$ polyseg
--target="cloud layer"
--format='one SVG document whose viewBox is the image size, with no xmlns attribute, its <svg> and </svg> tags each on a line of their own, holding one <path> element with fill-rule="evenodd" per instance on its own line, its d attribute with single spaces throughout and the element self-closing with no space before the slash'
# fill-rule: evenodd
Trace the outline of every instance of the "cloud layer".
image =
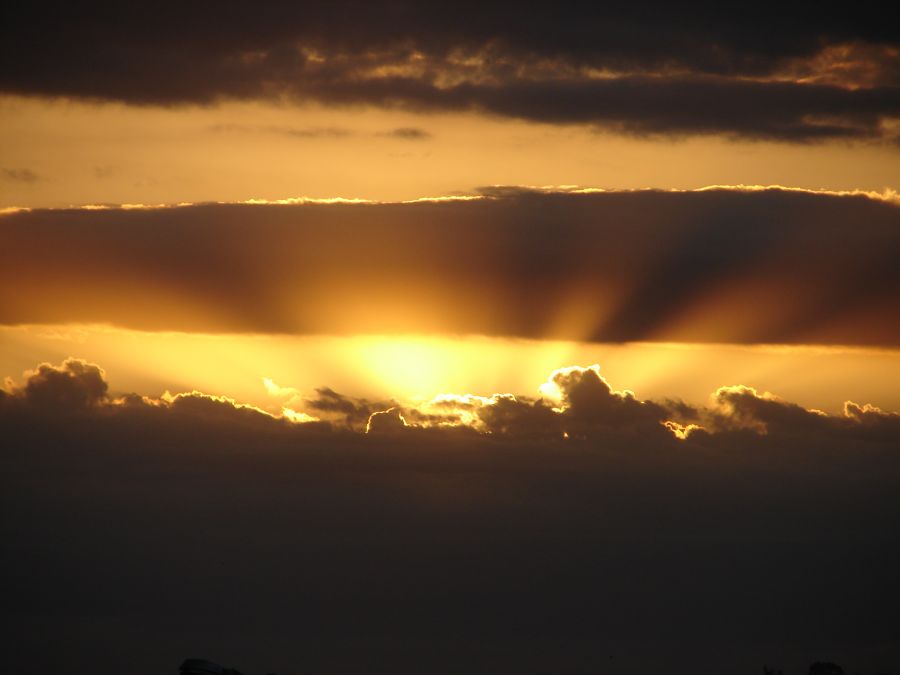
<svg viewBox="0 0 900 675">
<path fill-rule="evenodd" d="M 466 443 L 479 435 L 499 440 L 563 444 L 616 438 L 676 448 L 678 441 L 717 446 L 732 442 L 734 437 L 774 438 L 776 443 L 786 438 L 814 444 L 818 439 L 863 440 L 877 443 L 900 442 L 900 414 L 883 411 L 874 406 L 846 401 L 843 416 L 828 415 L 742 385 L 724 386 L 711 394 L 709 407 L 695 407 L 677 399 L 641 400 L 630 390 L 615 391 L 601 374 L 599 366 L 574 366 L 555 370 L 540 388 L 541 398 L 504 393 L 487 396 L 448 393 L 418 404 L 400 404 L 396 400 L 372 401 L 346 396 L 327 387 L 316 388 L 312 397 L 270 383 L 270 393 L 283 401 L 281 416 L 226 398 L 195 391 L 152 398 L 133 393 L 111 396 L 103 369 L 80 359 L 69 358 L 57 367 L 46 362 L 26 374 L 22 386 L 9 379 L 0 391 L 0 412 L 6 417 L 83 416 L 129 420 L 133 414 L 165 424 L 190 418 L 290 435 L 325 432 L 380 435 L 427 434 L 440 438 L 443 433 Z"/>
<path fill-rule="evenodd" d="M 900 208 L 890 201 L 866 197 L 775 189 L 582 193 L 490 188 L 479 198 L 397 204 L 210 204 L 174 208 L 38 210 L 0 216 L 0 320 L 3 324 L 94 322 L 144 329 L 216 332 L 351 333 L 461 333 L 600 341 L 657 340 L 751 343 L 812 343 L 898 346 L 900 331 L 895 304 L 900 288 L 896 259 L 900 246 Z"/>
<path fill-rule="evenodd" d="M 766 662 L 796 673 L 816 659 L 836 660 L 856 672 L 886 672 L 897 659 L 897 540 L 900 417 L 851 403 L 844 416 L 826 416 L 744 387 L 723 387 L 704 410 L 669 401 L 651 402 L 612 389 L 595 367 L 572 367 L 551 374 L 541 398 L 448 396 L 416 409 L 370 404 L 369 433 L 355 427 L 360 404 L 325 389 L 310 397 L 310 409 L 345 411 L 347 423 L 294 423 L 200 392 L 151 399 L 111 394 L 100 367 L 71 358 L 58 366 L 44 364 L 0 394 L 3 578 L 8 667 L 22 673 L 91 669 L 97 661 L 141 675 L 173 669 L 186 655 L 201 654 L 251 672 L 525 672 L 589 673 L 614 666 L 633 673 L 752 672 Z M 681 440 L 659 420 L 678 416 L 677 430 L 700 424 Z M 445 426 L 452 415 L 468 420 L 462 427 Z"/>
<path fill-rule="evenodd" d="M 794 141 L 892 136 L 887 126 L 900 115 L 898 87 L 898 36 L 877 5 L 852 12 L 753 5 L 744 9 L 645 3 L 634 6 L 591 6 L 567 2 L 532 12 L 507 2 L 441 4 L 324 2 L 267 3 L 265 12 L 232 0 L 212 6 L 159 3 L 145 9 L 121 8 L 101 1 L 34 10 L 24 4 L 8 10 L 0 45 L 0 90 L 12 93 L 117 100 L 142 104 L 208 103 L 225 98 L 282 98 L 338 104 L 369 104 L 427 110 L 472 110 L 552 123 L 580 123 L 644 134 L 715 134 Z"/>
</svg>

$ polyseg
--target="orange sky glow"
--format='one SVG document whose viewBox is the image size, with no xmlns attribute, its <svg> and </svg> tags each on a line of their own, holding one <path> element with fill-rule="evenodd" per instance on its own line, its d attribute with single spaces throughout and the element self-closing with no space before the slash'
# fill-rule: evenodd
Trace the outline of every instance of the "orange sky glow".
<svg viewBox="0 0 900 675">
<path fill-rule="evenodd" d="M 100 208 L 201 203 L 383 204 L 401 214 L 398 203 L 430 196 L 449 205 L 494 198 L 493 185 L 539 186 L 550 195 L 656 188 L 692 192 L 707 185 L 734 185 L 747 196 L 768 186 L 787 186 L 801 195 L 863 195 L 888 209 L 878 216 L 896 233 L 896 150 L 886 144 L 833 142 L 805 145 L 705 136 L 665 138 L 620 135 L 582 125 L 558 126 L 475 114 L 256 102 L 164 108 L 8 96 L 0 100 L 1 136 L 8 168 L 0 185 L 5 227 L 2 375 L 14 378 L 36 363 L 77 356 L 102 364 L 115 375 L 115 386 L 149 392 L 199 389 L 273 408 L 261 389 L 262 377 L 300 389 L 327 386 L 361 395 L 424 399 L 438 393 L 531 392 L 553 368 L 599 361 L 612 379 L 652 397 L 677 396 L 699 402 L 720 384 L 742 383 L 781 392 L 806 405 L 834 411 L 852 396 L 897 409 L 897 315 L 894 295 L 853 302 L 839 312 L 822 310 L 831 293 L 785 277 L 796 269 L 806 234 L 776 234 L 783 241 L 757 260 L 760 275 L 734 260 L 735 273 L 699 281 L 654 310 L 629 309 L 627 303 L 642 303 L 648 276 L 676 273 L 674 265 L 696 265 L 686 247 L 681 264 L 663 235 L 615 244 L 628 262 L 599 277 L 584 260 L 563 271 L 553 253 L 547 271 L 539 248 L 518 263 L 529 266 L 490 289 L 492 276 L 463 267 L 437 272 L 443 243 L 415 270 L 416 244 L 384 268 L 358 259 L 383 245 L 365 240 L 381 220 L 343 210 L 364 233 L 358 242 L 311 233 L 305 241 L 333 253 L 281 255 L 304 243 L 278 243 L 289 231 L 254 228 L 255 211 L 238 218 L 221 237 L 189 243 L 193 216 L 182 218 L 186 232 L 170 242 L 176 257 L 182 239 L 197 270 L 180 280 L 187 267 L 120 262 L 133 249 L 123 209 L 122 242 L 106 245 L 72 225 L 31 242 L 11 217 L 24 207 L 42 222 L 68 217 L 45 209 L 77 207 L 90 218 L 104 217 Z M 485 225 L 465 223 L 471 210 L 447 211 L 434 227 L 450 233 L 456 228 L 488 257 L 473 265 L 505 266 L 502 240 L 479 242 Z M 514 305 L 544 292 L 539 316 L 526 316 Z M 643 203 L 637 191 L 632 218 L 650 223 L 667 213 L 640 215 Z M 814 278 L 826 266 L 851 264 L 838 259 L 807 263 Z M 229 286 L 211 290 L 239 269 L 248 285 Z M 319 258 L 321 285 L 301 272 Z M 696 218 L 709 208 L 689 206 L 676 220 Z M 622 219 L 621 212 L 604 207 L 600 219 Z M 617 264 L 596 248 L 597 264 Z M 412 228 L 435 211 L 407 218 Z M 688 219 L 680 239 L 696 236 Z M 656 310 L 653 322 L 632 314 Z M 39 262 L 55 255 L 55 272 Z M 554 211 L 547 218 L 581 219 Z M 35 259 L 33 245 L 46 251 Z"/>
<path fill-rule="evenodd" d="M 5 2 L 0 23 L 0 589 L 5 673 L 108 673 L 197 675 L 271 673 L 316 675 L 685 675 L 885 675 L 900 662 L 900 34 L 886 3 L 750 3 L 433 1 L 247 0 Z"/>
</svg>

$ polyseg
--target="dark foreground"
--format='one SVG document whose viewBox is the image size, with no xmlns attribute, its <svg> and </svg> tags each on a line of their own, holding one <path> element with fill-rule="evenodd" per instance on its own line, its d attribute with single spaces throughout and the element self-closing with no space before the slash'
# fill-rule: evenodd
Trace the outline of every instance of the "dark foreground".
<svg viewBox="0 0 900 675">
<path fill-rule="evenodd" d="M 760 674 L 764 663 L 789 675 L 805 673 L 814 660 L 841 663 L 848 675 L 898 671 L 900 626 L 900 453 L 892 442 L 824 439 L 812 445 L 749 434 L 723 435 L 714 447 L 676 441 L 657 446 L 623 435 L 579 442 L 502 442 L 459 433 L 380 437 L 321 431 L 278 433 L 219 422 L 160 425 L 124 415 L 108 418 L 2 418 L 2 522 L 5 672 L 21 674 L 127 672 L 136 675 L 170 674 L 187 655 L 203 656 L 251 674 L 508 673 Z"/>
</svg>

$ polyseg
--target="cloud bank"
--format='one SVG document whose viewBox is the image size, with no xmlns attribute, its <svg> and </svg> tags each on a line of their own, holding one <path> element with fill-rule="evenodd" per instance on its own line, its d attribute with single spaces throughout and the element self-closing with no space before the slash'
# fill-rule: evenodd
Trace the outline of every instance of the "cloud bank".
<svg viewBox="0 0 900 675">
<path fill-rule="evenodd" d="M 676 448 L 682 440 L 700 445 L 730 443 L 735 436 L 777 439 L 792 438 L 813 443 L 820 438 L 867 440 L 873 442 L 900 442 L 900 414 L 883 411 L 875 406 L 846 401 L 842 417 L 812 410 L 743 385 L 724 386 L 712 393 L 708 407 L 695 407 L 677 399 L 654 401 L 638 399 L 630 390 L 615 391 L 600 372 L 600 365 L 567 367 L 554 371 L 539 389 L 540 398 L 507 393 L 488 396 L 447 393 L 421 403 L 403 404 L 396 400 L 374 401 L 346 396 L 327 387 L 316 388 L 311 396 L 269 382 L 270 394 L 283 401 L 281 416 L 225 397 L 195 391 L 152 398 L 134 393 L 112 396 L 102 367 L 71 357 L 58 366 L 44 363 L 25 373 L 24 385 L 7 378 L 5 389 L 0 389 L 0 411 L 5 417 L 80 416 L 129 420 L 134 414 L 168 424 L 167 420 L 193 418 L 229 425 L 238 424 L 275 433 L 298 433 L 403 434 L 407 433 L 457 436 L 464 442 L 480 436 L 501 440 L 559 443 L 592 442 L 615 436 Z"/>
<path fill-rule="evenodd" d="M 753 672 L 767 662 L 798 673 L 816 658 L 837 661 L 856 672 L 886 672 L 897 660 L 898 544 L 899 416 L 849 403 L 844 416 L 826 416 L 741 386 L 721 388 L 703 410 L 670 401 L 651 402 L 612 388 L 593 366 L 565 368 L 550 375 L 541 397 L 448 395 L 416 408 L 370 404 L 369 430 L 357 427 L 361 403 L 324 389 L 308 397 L 309 409 L 344 411 L 344 421 L 293 423 L 219 397 L 194 392 L 156 399 L 113 394 L 100 367 L 71 358 L 58 366 L 43 364 L 0 394 L 3 582 L 8 667 L 22 673 L 92 669 L 101 653 L 106 665 L 142 675 L 165 671 L 196 651 L 251 672 L 466 672 L 585 673 L 616 667 L 639 674 Z"/>
<path fill-rule="evenodd" d="M 287 99 L 336 105 L 365 104 L 421 110 L 471 110 L 555 124 L 578 123 L 637 134 L 723 134 L 737 137 L 800 142 L 823 139 L 896 137 L 891 128 L 900 113 L 898 35 L 877 4 L 848 11 L 757 5 L 725 10 L 709 6 L 646 2 L 633 6 L 593 6 L 569 2 L 526 12 L 516 2 L 370 3 L 342 2 L 266 3 L 265 10 L 234 0 L 210 6 L 163 2 L 135 10 L 103 2 L 42 4 L 40 11 L 21 3 L 7 11 L 0 40 L 0 90 L 16 94 L 75 97 L 146 104 L 210 103 L 223 99 Z"/>
<path fill-rule="evenodd" d="M 475 334 L 598 341 L 668 340 L 693 342 L 800 343 L 899 346 L 900 329 L 895 303 L 900 287 L 896 258 L 900 247 L 900 208 L 889 199 L 778 189 L 716 189 L 688 192 L 573 192 L 490 187 L 474 198 L 395 203 L 208 204 L 173 208 L 37 210 L 0 215 L 0 322 L 5 324 L 82 322 L 155 330 L 304 334 L 413 333 Z"/>
</svg>

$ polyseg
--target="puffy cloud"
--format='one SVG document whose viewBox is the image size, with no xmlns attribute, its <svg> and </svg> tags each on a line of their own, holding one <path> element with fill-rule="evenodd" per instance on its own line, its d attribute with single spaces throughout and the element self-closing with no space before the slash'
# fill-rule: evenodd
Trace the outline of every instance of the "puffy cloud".
<svg viewBox="0 0 900 675">
<path fill-rule="evenodd" d="M 719 410 L 717 419 L 725 429 L 749 429 L 761 433 L 775 432 L 794 429 L 806 429 L 815 425 L 827 416 L 822 413 L 808 410 L 798 405 L 784 401 L 768 392 L 761 393 L 750 387 L 740 385 L 720 387 L 712 397 Z"/>
<path fill-rule="evenodd" d="M 863 424 L 870 424 L 888 421 L 896 423 L 900 420 L 900 414 L 884 411 L 877 407 L 870 404 L 859 405 L 851 401 L 846 401 L 844 407 L 844 415 Z"/>
<path fill-rule="evenodd" d="M 553 438 L 560 438 L 563 432 L 558 416 L 541 401 L 531 401 L 510 395 L 495 395 L 488 405 L 481 406 L 476 413 L 485 430 L 492 434 L 513 437 L 544 439 L 548 437 Z"/>
<path fill-rule="evenodd" d="M 129 210 L 38 210 L 0 216 L 0 323 L 107 323 L 141 329 L 214 332 L 365 333 L 459 333 L 600 341 L 657 340 L 707 342 L 897 345 L 900 330 L 894 307 L 900 284 L 894 252 L 900 247 L 900 207 L 886 199 L 774 189 L 721 189 L 687 192 L 550 192 L 494 188 L 476 199 L 398 204 L 229 204 Z"/>
<path fill-rule="evenodd" d="M 848 400 L 844 407 L 844 412 L 849 424 L 849 428 L 854 435 L 872 438 L 882 441 L 895 442 L 900 436 L 900 413 L 884 411 L 877 407 L 869 404 L 860 405 Z"/>
<path fill-rule="evenodd" d="M 24 373 L 24 383 L 19 385 L 10 379 L 6 379 L 6 390 L 0 389 L 0 412 L 13 417 L 23 414 L 30 419 L 37 417 L 52 418 L 59 415 L 66 417 L 71 414 L 90 415 L 106 418 L 119 416 L 128 421 L 149 417 L 156 418 L 163 424 L 193 424 L 235 426 L 259 430 L 282 430 L 294 423 L 315 423 L 317 419 L 300 413 L 286 414 L 276 417 L 254 406 L 240 403 L 228 397 L 212 395 L 197 391 L 172 394 L 165 392 L 159 399 L 132 393 L 113 397 L 109 395 L 109 387 L 104 370 L 98 366 L 76 358 L 68 358 L 58 366 L 47 363 L 40 364 L 35 370 Z"/>
<path fill-rule="evenodd" d="M 98 366 L 71 357 L 58 366 L 45 363 L 26 373 L 24 385 L 7 380 L 5 390 L 0 389 L 0 411 L 13 416 L 23 413 L 52 416 L 62 413 L 93 413 L 105 416 L 149 415 L 205 424 L 221 424 L 290 434 L 297 430 L 328 429 L 358 433 L 394 433 L 414 429 L 436 437 L 451 428 L 509 441 L 562 442 L 588 442 L 611 438 L 627 438 L 666 445 L 672 440 L 710 442 L 729 443 L 733 433 L 749 432 L 753 437 L 793 437 L 814 441 L 823 437 L 868 439 L 873 441 L 900 440 L 900 414 L 848 401 L 840 417 L 813 410 L 743 385 L 720 387 L 712 396 L 709 408 L 696 408 L 676 399 L 653 401 L 639 399 L 631 390 L 615 391 L 601 374 L 599 365 L 566 367 L 554 371 L 539 389 L 542 399 L 505 393 L 488 397 L 469 394 L 442 394 L 431 400 L 401 407 L 396 401 L 375 401 L 347 396 L 326 387 L 315 388 L 315 397 L 305 397 L 294 387 L 282 387 L 269 380 L 264 381 L 272 395 L 289 398 L 278 416 L 227 397 L 192 391 L 153 398 L 136 394 L 110 397 L 104 371 Z"/>
<path fill-rule="evenodd" d="M 172 414 L 190 419 L 239 424 L 246 424 L 264 428 L 273 424 L 281 424 L 281 420 L 254 406 L 246 404 L 241 404 L 228 397 L 211 395 L 194 390 L 194 391 L 172 395 L 167 392 L 158 400 L 146 399 L 142 402 L 151 406 L 165 406 Z M 307 421 L 302 418 L 296 419 L 290 421 Z M 288 415 L 284 419 L 291 419 Z"/>
<path fill-rule="evenodd" d="M 808 409 L 767 392 L 759 392 L 750 387 L 738 385 L 719 388 L 713 395 L 713 408 L 700 413 L 706 419 L 704 429 L 714 432 L 749 430 L 757 434 L 811 438 L 819 436 L 830 436 L 836 438 L 858 438 L 880 441 L 890 438 L 900 439 L 900 415 L 882 410 L 869 404 L 860 405 L 850 401 L 845 402 L 843 416 L 829 415 L 816 409 Z"/>
<path fill-rule="evenodd" d="M 638 400 L 632 391 L 614 391 L 599 372 L 599 364 L 588 367 L 570 367 L 554 371 L 541 391 L 550 392 L 557 389 L 563 407 L 562 411 L 571 427 L 570 433 L 585 433 L 595 427 L 613 427 L 640 426 L 656 429 L 668 414 L 664 408 L 653 403 Z"/>
<path fill-rule="evenodd" d="M 394 407 L 384 411 L 378 411 L 371 414 L 367 422 L 366 429 L 366 433 L 397 433 L 406 430 L 409 426 L 399 408 Z"/>
<path fill-rule="evenodd" d="M 19 401 L 29 406 L 51 409 L 58 411 L 89 409 L 107 402 L 107 384 L 104 371 L 98 366 L 77 358 L 68 358 L 57 367 L 46 362 L 38 365 L 36 369 L 25 373 L 25 383 L 21 388 L 10 382 L 6 382 L 10 390 L 7 395 L 10 401 Z"/>
</svg>

